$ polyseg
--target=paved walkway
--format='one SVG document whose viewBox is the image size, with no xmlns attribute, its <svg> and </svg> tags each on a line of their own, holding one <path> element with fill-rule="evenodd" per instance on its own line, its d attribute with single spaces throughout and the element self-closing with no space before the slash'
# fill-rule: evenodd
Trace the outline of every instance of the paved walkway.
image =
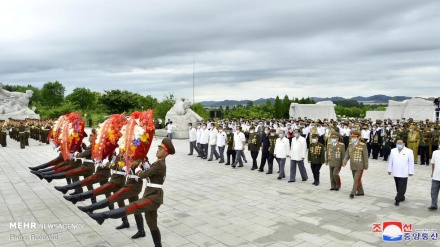
<svg viewBox="0 0 440 247">
<path fill-rule="evenodd" d="M 279 181 L 276 174 L 269 175 L 250 170 L 249 162 L 242 168 L 234 169 L 214 161 L 210 162 L 188 155 L 188 142 L 183 140 L 174 140 L 177 153 L 167 159 L 167 177 L 164 188 L 165 194 L 164 204 L 159 208 L 159 222 L 164 246 L 350 246 L 393 246 L 405 244 L 412 246 L 440 246 L 440 241 L 403 241 L 397 244 L 383 242 L 381 233 L 372 233 L 372 224 L 387 221 L 400 221 L 413 224 L 413 228 L 440 229 L 440 212 L 431 212 L 426 209 L 430 204 L 430 167 L 417 165 L 415 177 L 410 178 L 405 201 L 398 207 L 394 206 L 395 187 L 393 178 L 387 175 L 387 162 L 370 160 L 370 168 L 364 175 L 365 197 L 348 198 L 352 182 L 351 173 L 346 167 L 341 171 L 343 187 L 339 192 L 330 191 L 328 167 L 321 169 L 321 186 L 313 186 L 311 180 L 288 183 L 286 179 Z M 57 155 L 49 145 L 40 145 L 32 139 L 26 150 L 21 150 L 16 142 L 8 139 L 8 147 L 0 149 L 0 246 L 152 246 L 152 240 L 147 230 L 147 237 L 135 240 L 130 238 L 136 231 L 134 216 L 129 216 L 131 228 L 120 230 L 114 228 L 122 222 L 118 219 L 107 220 L 101 226 L 77 209 L 77 205 L 88 205 L 91 201 L 79 202 L 76 206 L 66 200 L 52 186 L 65 184 L 65 180 L 56 180 L 49 184 L 30 173 L 27 167 L 38 165 L 52 159 Z M 69 229 L 44 229 L 40 224 L 56 224 L 56 222 L 78 227 Z M 37 223 L 36 229 L 16 229 L 9 224 L 14 222 Z M 153 160 L 159 141 L 155 140 L 150 151 L 149 160 Z M 31 239 L 32 236 L 58 238 L 50 240 Z M 307 174 L 311 177 L 310 167 Z M 251 156 L 246 152 L 249 161 Z"/>
</svg>

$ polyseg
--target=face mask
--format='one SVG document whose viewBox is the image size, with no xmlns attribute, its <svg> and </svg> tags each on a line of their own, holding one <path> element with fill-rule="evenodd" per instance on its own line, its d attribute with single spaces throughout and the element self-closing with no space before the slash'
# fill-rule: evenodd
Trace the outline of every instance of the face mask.
<svg viewBox="0 0 440 247">
<path fill-rule="evenodd" d="M 206 129 L 206 126 L 203 126 L 202 129 Z"/>
<path fill-rule="evenodd" d="M 275 133 L 271 133 L 271 136 L 275 136 Z"/>
<path fill-rule="evenodd" d="M 190 129 L 192 129 L 192 127 L 190 126 L 187 127 Z"/>
<path fill-rule="evenodd" d="M 332 143 L 337 143 L 337 139 L 331 139 Z"/>
<path fill-rule="evenodd" d="M 223 132 L 223 129 L 219 129 L 219 132 Z"/>
<path fill-rule="evenodd" d="M 316 143 L 318 141 L 316 139 L 312 139 L 312 143 Z"/>
<path fill-rule="evenodd" d="M 249 133 L 251 133 L 251 134 L 255 132 L 252 130 L 250 130 Z"/>
<path fill-rule="evenodd" d="M 399 144 L 396 145 L 396 146 L 399 150 L 403 148 L 403 145 Z"/>
<path fill-rule="evenodd" d="M 294 137 L 298 137 L 298 134 L 296 133 L 295 132 Z"/>
<path fill-rule="evenodd" d="M 230 132 L 226 132 L 227 135 L 230 135 Z"/>
<path fill-rule="evenodd" d="M 264 132 L 266 135 L 269 134 L 269 131 L 264 131 Z"/>
<path fill-rule="evenodd" d="M 434 131 L 434 129 L 432 128 L 429 130 Z"/>
<path fill-rule="evenodd" d="M 237 133 L 241 132 L 239 131 L 241 130 L 236 130 Z"/>
<path fill-rule="evenodd" d="M 279 136 L 278 134 L 279 138 L 283 138 L 283 134 L 279 134 Z"/>
<path fill-rule="evenodd" d="M 357 138 L 353 138 L 350 140 L 354 143 L 357 143 Z"/>
</svg>

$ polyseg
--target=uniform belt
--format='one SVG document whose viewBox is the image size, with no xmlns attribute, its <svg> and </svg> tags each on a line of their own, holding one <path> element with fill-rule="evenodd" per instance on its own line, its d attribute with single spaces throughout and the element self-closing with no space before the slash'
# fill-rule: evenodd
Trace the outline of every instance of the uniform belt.
<svg viewBox="0 0 440 247">
<path fill-rule="evenodd" d="M 135 179 L 140 178 L 136 175 L 130 175 L 127 177 Z"/>
<path fill-rule="evenodd" d="M 125 175 L 125 172 L 121 171 L 113 171 L 113 174 L 124 175 Z"/>
<path fill-rule="evenodd" d="M 21 134 L 22 133 L 26 133 L 24 132 L 18 132 Z"/>
<path fill-rule="evenodd" d="M 161 184 L 147 183 L 147 187 L 158 188 L 162 188 L 163 185 Z"/>
</svg>

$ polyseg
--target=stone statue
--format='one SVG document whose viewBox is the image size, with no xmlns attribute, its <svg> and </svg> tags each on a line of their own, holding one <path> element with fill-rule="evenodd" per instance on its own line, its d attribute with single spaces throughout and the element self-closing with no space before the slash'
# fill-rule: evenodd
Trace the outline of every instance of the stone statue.
<svg viewBox="0 0 440 247">
<path fill-rule="evenodd" d="M 26 90 L 26 93 L 16 92 L 10 92 L 4 89 L 3 90 L 3 85 L 0 81 L 0 103 L 0 119 L 6 119 L 10 118 L 17 119 L 24 119 L 28 118 L 39 119 L 39 115 L 35 113 L 35 107 L 32 108 L 32 110 L 28 108 L 29 102 L 33 94 L 33 90 Z"/>
<path fill-rule="evenodd" d="M 176 127 L 173 133 L 173 137 L 178 138 L 188 138 L 188 123 L 192 123 L 194 127 L 198 121 L 202 121 L 204 119 L 201 117 L 190 108 L 192 102 L 189 100 L 182 101 L 178 100 L 172 108 L 167 112 L 166 116 L 166 120 L 170 119 Z"/>
</svg>

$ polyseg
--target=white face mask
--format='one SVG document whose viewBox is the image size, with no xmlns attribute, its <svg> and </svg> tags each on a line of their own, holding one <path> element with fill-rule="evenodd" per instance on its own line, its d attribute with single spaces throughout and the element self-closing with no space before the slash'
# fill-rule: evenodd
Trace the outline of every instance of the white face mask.
<svg viewBox="0 0 440 247">
<path fill-rule="evenodd" d="M 351 140 L 353 143 L 357 143 L 357 138 L 351 138 Z"/>
</svg>

